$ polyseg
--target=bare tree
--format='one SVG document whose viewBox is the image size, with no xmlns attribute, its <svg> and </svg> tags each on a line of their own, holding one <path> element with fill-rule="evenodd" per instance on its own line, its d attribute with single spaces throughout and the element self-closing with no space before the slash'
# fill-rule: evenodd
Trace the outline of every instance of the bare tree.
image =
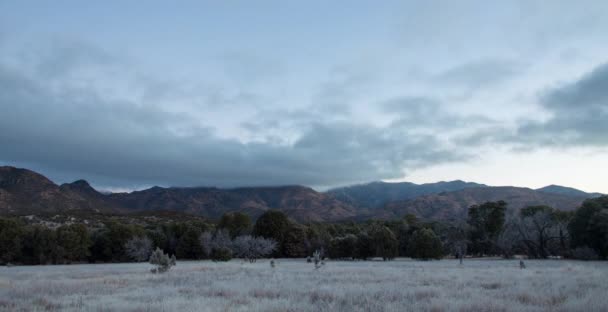
<svg viewBox="0 0 608 312">
<path fill-rule="evenodd" d="M 200 235 L 199 240 L 203 250 L 204 254 L 208 257 L 211 255 L 213 244 L 213 237 L 212 233 L 208 232 L 205 232 Z"/>
<path fill-rule="evenodd" d="M 557 240 L 560 238 L 560 234 L 555 217 L 554 210 L 553 208 L 546 206 L 530 206 L 520 210 L 520 220 L 518 228 L 521 242 L 527 247 L 529 255 L 538 258 L 546 258 L 550 255 L 549 244 L 552 240 Z"/>
<path fill-rule="evenodd" d="M 232 251 L 233 247 L 233 242 L 231 237 L 229 231 L 225 229 L 221 229 L 221 230 L 216 231 L 211 242 L 211 248 L 214 249 L 218 249 L 223 248 L 228 249 Z"/>
<path fill-rule="evenodd" d="M 496 245 L 502 254 L 506 258 L 511 258 L 520 239 L 519 226 L 519 219 L 514 217 L 510 217 L 505 223 L 504 227 L 502 231 L 497 238 Z"/>
<path fill-rule="evenodd" d="M 232 244 L 233 249 L 236 256 L 247 260 L 251 262 L 255 262 L 259 258 L 266 256 L 270 254 L 275 250 L 277 245 L 275 241 L 271 239 L 267 239 L 262 237 L 254 237 L 250 235 L 246 235 L 237 237 Z"/>
<path fill-rule="evenodd" d="M 127 255 L 134 260 L 138 262 L 142 262 L 148 260 L 152 251 L 152 241 L 148 237 L 144 236 L 138 236 L 132 238 L 126 242 L 124 247 Z"/>
</svg>

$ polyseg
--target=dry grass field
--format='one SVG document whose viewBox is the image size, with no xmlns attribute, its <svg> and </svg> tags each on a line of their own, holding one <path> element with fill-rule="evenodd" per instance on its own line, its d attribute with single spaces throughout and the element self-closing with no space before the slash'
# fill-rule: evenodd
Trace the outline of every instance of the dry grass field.
<svg viewBox="0 0 608 312">
<path fill-rule="evenodd" d="M 461 267 L 455 259 L 427 262 L 409 260 L 353 262 L 330 261 L 318 271 L 303 260 L 278 260 L 275 268 L 271 268 L 267 259 L 251 264 L 236 259 L 226 263 L 216 263 L 207 261 L 179 262 L 170 272 L 163 274 L 149 274 L 150 265 L 146 263 L 51 266 L 0 267 L 0 311 L 434 311 L 608 311 L 608 262 L 547 261 L 526 261 L 527 269 L 521 271 L 516 260 L 467 260 Z"/>
</svg>

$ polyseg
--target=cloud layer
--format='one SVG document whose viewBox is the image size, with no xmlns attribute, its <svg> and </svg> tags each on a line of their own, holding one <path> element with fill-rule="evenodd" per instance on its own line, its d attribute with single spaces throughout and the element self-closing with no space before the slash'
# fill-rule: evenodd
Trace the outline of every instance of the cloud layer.
<svg viewBox="0 0 608 312">
<path fill-rule="evenodd" d="M 72 51 L 63 55 L 68 59 L 42 57 L 28 75 L 21 63 L 16 69 L 0 65 L 0 105 L 4 113 L 0 115 L 0 146 L 3 146 L 2 161 L 30 164 L 35 168 L 63 172 L 59 179 L 67 179 L 79 176 L 87 177 L 102 185 L 122 186 L 159 184 L 164 185 L 212 185 L 225 186 L 299 184 L 325 186 L 387 178 L 400 178 L 406 169 L 456 160 L 464 156 L 447 149 L 432 135 L 409 133 L 407 125 L 394 124 L 382 127 L 332 119 L 314 111 L 267 112 L 266 121 L 249 131 L 265 132 L 275 124 L 284 123 L 297 129 L 295 139 L 290 143 L 267 140 L 246 142 L 233 138 L 222 138 L 214 128 L 205 125 L 205 118 L 200 119 L 185 113 L 172 112 L 160 105 L 115 98 L 92 85 L 82 85 L 90 66 L 101 66 L 96 58 L 89 55 L 72 58 L 76 54 L 90 51 Z M 53 57 L 62 53 L 68 49 L 64 47 L 58 51 L 52 51 Z M 103 63 L 104 68 L 113 64 Z"/>
<path fill-rule="evenodd" d="M 583 3 L 519 1 L 498 4 L 476 1 L 457 3 L 388 2 L 378 5 L 356 2 L 348 6 L 315 1 L 306 5 L 279 3 L 273 5 L 191 4 L 173 8 L 150 5 L 144 13 L 138 5 L 107 3 L 92 10 L 78 3 L 34 6 L 7 2 L 0 3 L 0 163 L 27 167 L 41 171 L 60 183 L 84 177 L 96 186 L 131 189 L 154 185 L 173 186 L 209 185 L 224 186 L 302 184 L 321 188 L 374 180 L 407 178 L 408 174 L 456 164 L 490 162 L 499 173 L 504 160 L 494 154 L 499 149 L 510 156 L 552 149 L 555 155 L 575 150 L 590 154 L 604 153 L 608 147 L 608 44 L 606 40 L 608 6 L 605 1 L 587 1 Z M 101 18 L 105 27 L 96 27 Z"/>
</svg>

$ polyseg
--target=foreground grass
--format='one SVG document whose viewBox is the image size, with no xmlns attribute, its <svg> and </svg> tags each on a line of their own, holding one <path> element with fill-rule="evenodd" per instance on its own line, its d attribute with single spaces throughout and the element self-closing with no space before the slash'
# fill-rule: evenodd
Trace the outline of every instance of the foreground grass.
<svg viewBox="0 0 608 312">
<path fill-rule="evenodd" d="M 54 266 L 0 267 L 0 311 L 438 311 L 608 311 L 608 262 L 548 261 L 526 261 L 528 269 L 520 270 L 517 261 L 497 260 L 467 260 L 463 267 L 453 260 L 426 262 L 406 260 L 387 262 L 328 262 L 326 266 L 318 270 L 301 260 L 279 260 L 273 270 L 267 260 L 252 264 L 234 260 L 228 263 L 198 262 L 180 262 L 169 272 L 161 275 L 149 273 L 150 264 L 111 264 Z"/>
</svg>

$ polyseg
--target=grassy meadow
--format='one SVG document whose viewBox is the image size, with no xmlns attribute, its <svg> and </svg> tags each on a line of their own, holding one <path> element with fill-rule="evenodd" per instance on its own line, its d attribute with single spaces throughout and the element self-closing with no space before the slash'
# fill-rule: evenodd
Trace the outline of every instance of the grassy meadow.
<svg viewBox="0 0 608 312">
<path fill-rule="evenodd" d="M 433 311 L 608 311 L 608 263 L 559 260 L 526 261 L 527 269 L 521 270 L 517 260 L 466 260 L 462 267 L 457 260 L 425 261 L 398 259 L 390 262 L 374 261 L 328 261 L 325 266 L 317 270 L 304 260 L 277 260 L 273 269 L 267 259 L 252 263 L 235 260 L 225 263 L 205 261 L 181 261 L 166 274 L 152 274 L 148 263 L 0 267 L 0 311 Z"/>
</svg>

